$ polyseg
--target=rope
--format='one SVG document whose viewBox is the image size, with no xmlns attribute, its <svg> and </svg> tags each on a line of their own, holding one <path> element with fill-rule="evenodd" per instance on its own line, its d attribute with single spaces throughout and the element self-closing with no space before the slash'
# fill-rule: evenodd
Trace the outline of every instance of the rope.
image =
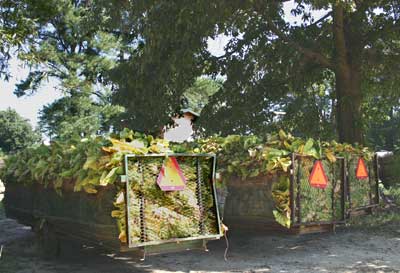
<svg viewBox="0 0 400 273">
<path fill-rule="evenodd" d="M 227 234 L 228 230 L 229 230 L 228 227 L 223 224 L 222 223 L 222 227 L 224 232 L 224 236 L 226 244 L 226 248 L 224 254 L 224 260 L 227 261 L 228 261 L 227 255 L 229 250 L 229 242 Z"/>
<path fill-rule="evenodd" d="M 143 262 L 144 262 L 146 258 L 146 248 L 144 248 L 143 251 L 143 257 L 139 260 Z"/>
</svg>

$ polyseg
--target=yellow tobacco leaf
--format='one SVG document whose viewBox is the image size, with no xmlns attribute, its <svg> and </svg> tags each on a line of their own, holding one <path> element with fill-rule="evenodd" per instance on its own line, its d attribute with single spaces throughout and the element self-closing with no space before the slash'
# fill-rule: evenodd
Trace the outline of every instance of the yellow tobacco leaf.
<svg viewBox="0 0 400 273">
<path fill-rule="evenodd" d="M 329 151 L 327 151 L 326 154 L 327 159 L 332 163 L 336 162 L 337 159 L 333 153 Z"/>
<path fill-rule="evenodd" d="M 83 187 L 85 191 L 86 192 L 90 194 L 96 194 L 97 192 L 98 191 L 94 188 L 95 187 L 91 185 L 87 185 Z"/>
<path fill-rule="evenodd" d="M 119 239 L 122 243 L 126 243 L 127 241 L 127 239 L 125 231 L 122 231 L 119 235 L 118 239 L 119 237 Z"/>
<path fill-rule="evenodd" d="M 121 211 L 119 210 L 114 210 L 111 212 L 111 216 L 114 218 L 119 218 L 121 215 Z"/>
</svg>

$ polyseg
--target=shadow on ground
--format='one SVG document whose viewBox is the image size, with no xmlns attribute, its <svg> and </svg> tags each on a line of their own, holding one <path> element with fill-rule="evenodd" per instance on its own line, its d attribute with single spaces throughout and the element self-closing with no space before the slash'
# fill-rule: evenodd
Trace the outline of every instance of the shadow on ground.
<svg viewBox="0 0 400 273">
<path fill-rule="evenodd" d="M 241 233 L 237 231 L 229 234 L 230 242 L 228 261 L 223 260 L 226 246 L 224 240 L 209 242 L 209 251 L 192 251 L 146 257 L 145 261 L 140 261 L 140 257 L 129 254 L 118 254 L 87 246 L 79 246 L 64 242 L 61 256 L 53 260 L 46 260 L 39 255 L 34 236 L 29 228 L 19 225 L 14 220 L 4 219 L 0 222 L 0 244 L 4 246 L 0 264 L 0 273 L 39 273 L 62 272 L 68 273 L 127 272 L 194 272 L 198 271 L 219 272 L 225 271 L 238 272 L 400 272 L 400 261 L 398 257 L 400 250 L 400 221 L 393 220 L 384 224 L 368 227 L 359 225 L 351 228 L 344 227 L 337 229 L 336 233 L 305 235 L 299 236 L 276 234 L 255 234 Z"/>
</svg>

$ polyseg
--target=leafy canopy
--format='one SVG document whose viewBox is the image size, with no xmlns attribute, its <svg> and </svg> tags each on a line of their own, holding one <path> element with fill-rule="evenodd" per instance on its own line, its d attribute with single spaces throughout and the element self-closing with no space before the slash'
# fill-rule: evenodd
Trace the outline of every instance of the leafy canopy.
<svg viewBox="0 0 400 273">
<path fill-rule="evenodd" d="M 0 112 L 0 150 L 7 154 L 16 152 L 16 151 L 24 149 L 40 141 L 40 135 L 32 129 L 32 127 L 27 120 L 21 117 L 14 109 L 8 108 L 9 109 Z"/>
</svg>

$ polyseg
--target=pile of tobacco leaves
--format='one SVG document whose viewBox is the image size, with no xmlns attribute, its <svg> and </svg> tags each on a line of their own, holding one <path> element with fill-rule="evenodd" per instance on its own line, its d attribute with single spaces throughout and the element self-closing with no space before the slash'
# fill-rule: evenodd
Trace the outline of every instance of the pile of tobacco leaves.
<svg viewBox="0 0 400 273">
<path fill-rule="evenodd" d="M 63 141 L 53 141 L 48 145 L 40 145 L 7 157 L 1 175 L 2 179 L 7 183 L 18 183 L 26 185 L 32 185 L 38 183 L 55 190 L 58 194 L 62 195 L 65 188 L 64 183 L 73 181 L 73 191 L 84 191 L 89 194 L 95 195 L 101 187 L 112 185 L 116 187 L 118 193 L 114 201 L 115 210 L 111 212 L 111 216 L 116 218 L 120 232 L 119 239 L 123 242 L 127 242 L 126 225 L 125 185 L 119 182 L 118 177 L 124 174 L 124 159 L 127 154 L 143 155 L 152 154 L 169 154 L 175 152 L 167 141 L 125 129 L 120 134 L 107 137 L 95 137 Z M 129 192 L 132 202 L 130 206 L 130 220 L 135 222 L 128 234 L 133 243 L 138 242 L 155 241 L 199 235 L 216 234 L 218 225 L 215 213 L 211 185 L 211 165 L 207 162 L 202 162 L 202 179 L 203 183 L 201 204 L 197 201 L 196 166 L 194 161 L 185 160 L 179 163 L 182 170 L 187 180 L 187 185 L 184 190 L 176 192 L 163 192 L 156 183 L 164 158 L 149 159 L 145 164 L 144 185 L 139 185 L 141 173 L 134 161 L 128 165 L 128 174 L 131 187 Z M 141 195 L 145 196 L 144 215 L 139 215 Z M 145 233 L 141 229 L 141 217 L 145 218 L 146 228 Z M 204 215 L 200 220 L 200 205 Z M 199 226 L 202 222 L 204 227 Z"/>
<path fill-rule="evenodd" d="M 281 130 L 276 134 L 268 135 L 264 137 L 231 135 L 227 137 L 213 137 L 197 141 L 193 148 L 193 152 L 212 152 L 218 154 L 218 169 L 220 180 L 218 186 L 225 186 L 231 177 L 238 177 L 243 180 L 262 175 L 275 175 L 279 176 L 279 181 L 273 184 L 272 195 L 275 205 L 274 215 L 277 222 L 286 227 L 291 227 L 290 190 L 290 168 L 292 164 L 291 153 L 309 158 L 301 163 L 301 170 L 294 170 L 299 177 L 300 187 L 305 189 L 300 193 L 304 208 L 300 211 L 300 221 L 298 217 L 293 221 L 308 222 L 330 220 L 339 218 L 340 202 L 332 203 L 332 192 L 340 201 L 341 181 L 334 181 L 332 172 L 336 172 L 340 169 L 336 158 L 343 157 L 347 159 L 363 157 L 366 162 L 371 161 L 374 154 L 366 147 L 338 143 L 334 141 L 329 142 L 311 139 L 304 139 L 295 137 Z M 310 187 L 308 178 L 314 163 L 317 159 L 323 162 L 330 183 L 327 188 L 323 190 Z M 368 194 L 364 191 L 353 197 L 355 203 L 363 203 L 357 199 L 364 199 Z M 298 192 L 294 191 L 295 197 Z"/>
<path fill-rule="evenodd" d="M 309 163 L 303 166 L 303 173 L 309 173 L 313 160 L 322 158 L 327 168 L 337 161 L 337 157 L 363 157 L 367 162 L 372 159 L 373 154 L 365 147 L 340 144 L 334 141 L 328 142 L 297 138 L 283 131 L 262 137 L 233 135 L 226 137 L 213 137 L 197 140 L 193 143 L 175 144 L 125 129 L 118 136 L 104 137 L 95 137 L 65 141 L 53 141 L 48 145 L 41 145 L 7 157 L 0 177 L 7 183 L 19 183 L 27 185 L 40 182 L 44 187 L 51 187 L 61 195 L 64 181 L 73 181 L 75 191 L 84 191 L 90 194 L 96 194 L 100 186 L 115 185 L 120 190 L 114 201 L 115 209 L 112 214 L 118 221 L 121 242 L 126 242 L 125 225 L 125 194 L 123 185 L 116 182 L 119 176 L 124 174 L 124 158 L 126 154 L 145 155 L 155 153 L 215 153 L 218 157 L 218 176 L 217 187 L 226 187 L 228 181 L 233 177 L 244 179 L 269 174 L 276 174 L 279 178 L 279 182 L 274 184 L 272 194 L 275 204 L 274 216 L 279 223 L 288 228 L 291 223 L 289 198 L 289 181 L 292 152 L 312 159 Z M 201 222 L 199 218 L 199 204 L 196 200 L 196 184 L 193 177 L 196 173 L 195 164 L 189 160 L 179 163 L 188 181 L 186 189 L 178 192 L 162 192 L 155 182 L 155 178 L 158 174 L 162 165 L 162 161 L 148 161 L 144 180 L 138 176 L 140 172 L 136 161 L 130 162 L 128 176 L 132 183 L 128 193 L 131 200 L 140 200 L 139 196 L 146 196 L 146 210 L 140 214 L 140 203 L 132 206 L 129 219 L 135 223 L 129 233 L 131 242 L 147 241 L 214 233 L 216 228 L 216 220 L 213 214 L 211 188 L 205 188 L 203 206 L 208 215 Z M 301 210 L 301 221 L 310 221 L 332 217 L 332 210 L 327 213 L 327 209 L 337 206 L 327 197 L 329 192 L 339 192 L 337 186 L 333 182 L 326 191 L 314 198 L 315 192 L 302 192 L 310 210 Z M 203 162 L 204 175 L 209 178 L 210 166 Z M 144 217 L 148 223 L 145 233 L 139 221 Z M 308 178 L 305 174 L 300 181 L 308 184 Z M 366 198 L 363 192 L 358 198 L 356 194 L 353 199 Z M 199 228 L 199 222 L 205 223 Z"/>
</svg>

